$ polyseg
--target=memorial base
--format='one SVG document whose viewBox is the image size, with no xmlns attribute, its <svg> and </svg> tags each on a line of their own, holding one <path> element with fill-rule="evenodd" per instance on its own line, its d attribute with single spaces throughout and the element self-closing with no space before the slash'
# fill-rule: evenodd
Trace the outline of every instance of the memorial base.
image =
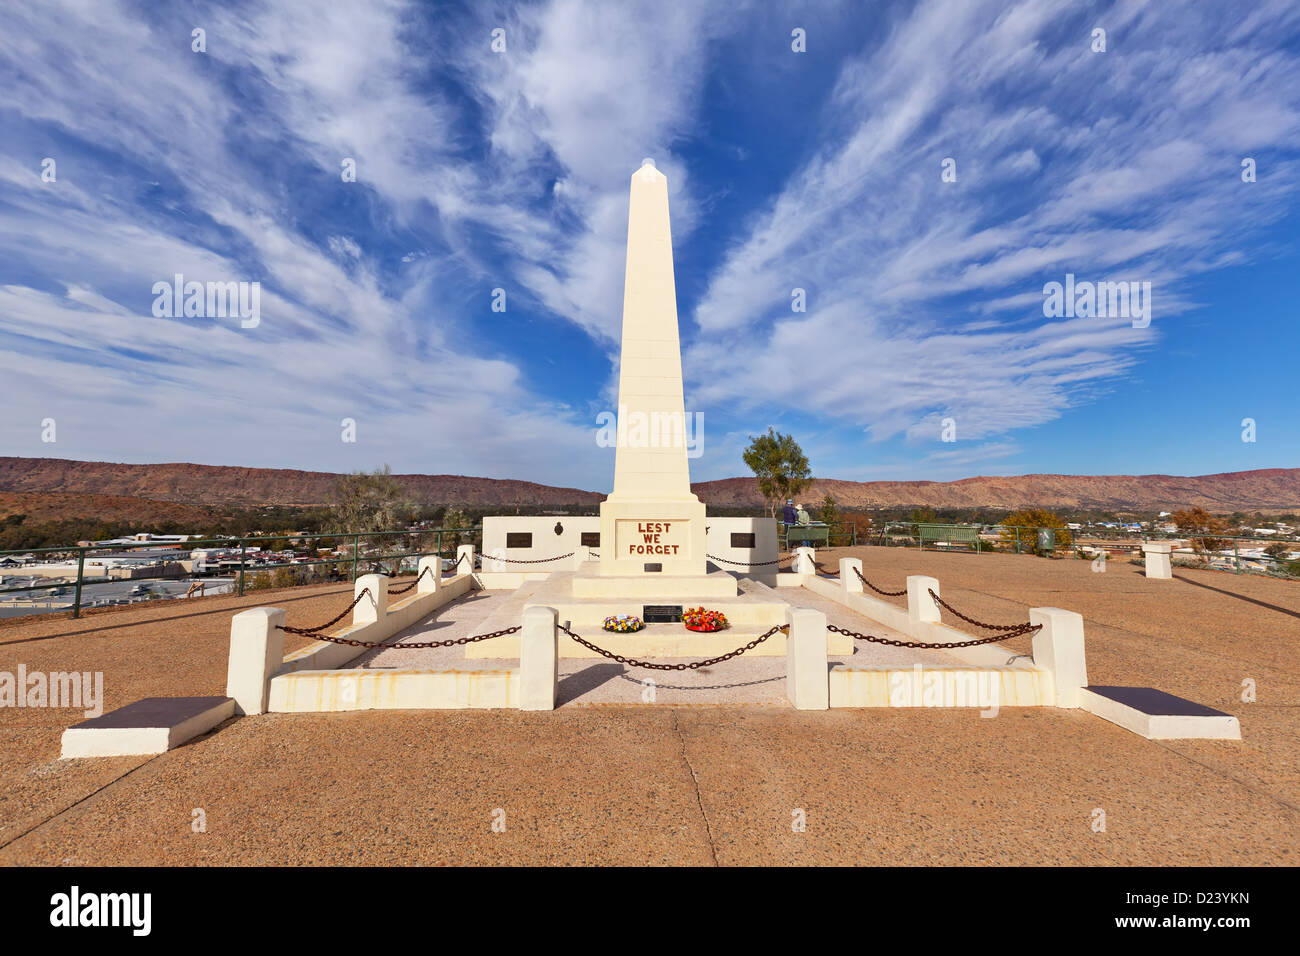
<svg viewBox="0 0 1300 956">
<path fill-rule="evenodd" d="M 650 574 L 637 577 L 630 577 L 602 574 L 598 562 L 586 562 L 576 571 L 572 579 L 572 596 L 576 598 L 629 599 L 645 599 L 651 604 L 655 598 L 671 599 L 734 598 L 738 593 L 737 579 L 724 571 L 695 575 Z"/>
</svg>

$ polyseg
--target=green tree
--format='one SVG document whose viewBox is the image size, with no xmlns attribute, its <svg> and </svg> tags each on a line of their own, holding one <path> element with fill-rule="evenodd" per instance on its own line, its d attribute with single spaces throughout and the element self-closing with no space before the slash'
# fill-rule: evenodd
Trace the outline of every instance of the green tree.
<svg viewBox="0 0 1300 956">
<path fill-rule="evenodd" d="M 386 464 L 372 473 L 355 472 L 342 478 L 336 487 L 332 518 L 334 530 L 351 533 L 390 530 L 402 523 L 411 511 L 411 507 L 404 499 L 404 490 L 391 474 L 391 468 Z"/>
<path fill-rule="evenodd" d="M 766 434 L 751 438 L 751 442 L 742 458 L 755 474 L 760 490 L 767 504 L 770 516 L 774 517 L 777 504 L 800 493 L 812 480 L 808 459 L 798 444 L 791 435 L 778 433 L 771 426 Z"/>
<path fill-rule="evenodd" d="M 1004 529 L 1000 536 L 1003 544 L 1015 549 L 1018 534 L 1021 549 L 1038 550 L 1036 529 L 1052 529 L 1056 530 L 1055 543 L 1058 548 L 1067 548 L 1072 545 L 1073 539 L 1064 518 L 1047 509 L 1031 507 L 1012 512 L 1002 522 Z"/>
</svg>

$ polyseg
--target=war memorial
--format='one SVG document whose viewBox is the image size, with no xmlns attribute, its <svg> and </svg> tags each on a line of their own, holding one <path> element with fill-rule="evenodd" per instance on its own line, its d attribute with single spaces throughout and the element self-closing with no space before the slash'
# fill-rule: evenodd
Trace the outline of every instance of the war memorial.
<svg viewBox="0 0 1300 956">
<path fill-rule="evenodd" d="M 824 567 L 810 546 L 781 557 L 774 520 L 712 517 L 692 491 L 684 437 L 685 407 L 666 178 L 649 159 L 631 177 L 618 414 L 669 423 L 670 441 L 646 440 L 644 431 L 619 427 L 612 491 L 593 518 L 490 517 L 484 520 L 482 553 L 462 545 L 453 562 L 433 553 L 420 561 L 417 579 L 399 587 L 384 574 L 357 577 L 352 604 L 328 623 L 308 626 L 277 606 L 241 610 L 231 620 L 226 696 L 149 698 L 70 727 L 62 736 L 65 759 L 162 753 L 235 718 L 256 720 L 263 714 L 386 710 L 505 709 L 546 712 L 573 702 L 658 706 L 728 703 L 805 711 L 851 708 L 937 708 L 968 707 L 991 716 L 1003 707 L 1078 709 L 1150 739 L 1241 738 L 1237 717 L 1151 688 L 1089 684 L 1084 618 L 1068 608 L 1033 607 L 1025 621 L 984 621 L 946 602 L 936 577 L 913 574 L 900 581 L 871 581 L 855 557 Z M 1168 545 L 1147 553 L 1149 579 L 1168 579 Z M 696 608 L 726 620 L 722 629 L 690 626 Z M 1032 654 L 1012 654 L 1001 642 L 1020 635 L 1032 638 Z M 285 654 L 286 633 L 308 638 L 303 647 Z M 635 617 L 637 628 L 621 630 L 607 622 Z"/>
</svg>

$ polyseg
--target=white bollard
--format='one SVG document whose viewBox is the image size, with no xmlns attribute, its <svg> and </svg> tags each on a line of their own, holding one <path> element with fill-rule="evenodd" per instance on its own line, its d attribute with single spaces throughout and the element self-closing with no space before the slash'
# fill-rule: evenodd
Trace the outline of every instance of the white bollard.
<svg viewBox="0 0 1300 956">
<path fill-rule="evenodd" d="M 839 578 L 844 594 L 862 594 L 864 590 L 862 581 L 859 575 L 862 568 L 862 562 L 859 558 L 840 558 L 839 567 Z"/>
<path fill-rule="evenodd" d="M 387 612 L 388 602 L 388 587 L 389 579 L 386 575 L 374 574 L 366 574 L 358 577 L 354 584 L 354 599 L 368 588 L 370 593 L 359 601 L 353 609 L 352 625 L 362 625 L 372 623 L 383 619 Z"/>
<path fill-rule="evenodd" d="M 794 550 L 795 559 L 792 566 L 792 572 L 801 575 L 816 575 L 815 558 L 815 551 L 812 547 L 800 546 Z"/>
<path fill-rule="evenodd" d="M 260 607 L 239 612 L 232 619 L 226 695 L 235 700 L 236 714 L 266 714 L 269 695 L 269 682 L 283 663 L 284 632 L 278 628 L 286 622 L 286 610 L 270 607 Z"/>
<path fill-rule="evenodd" d="M 911 575 L 906 578 L 909 623 L 914 627 L 926 623 L 941 623 L 940 608 L 928 592 L 932 589 L 936 595 L 941 595 L 939 581 L 931 576 Z"/>
<path fill-rule="evenodd" d="M 468 573 L 473 575 L 474 569 L 474 560 L 475 550 L 473 544 L 467 545 L 460 545 L 457 550 L 457 562 L 455 570 L 456 575 Z"/>
<path fill-rule="evenodd" d="M 442 569 L 442 559 L 440 555 L 435 554 L 422 556 L 419 560 L 417 572 L 418 576 L 418 582 L 416 590 L 417 594 L 436 593 L 440 590 Z"/>
<path fill-rule="evenodd" d="M 1030 623 L 1042 627 L 1032 637 L 1032 652 L 1035 666 L 1051 672 L 1055 688 L 1056 706 L 1066 708 L 1080 707 L 1080 689 L 1088 685 L 1086 665 L 1083 619 L 1079 613 L 1052 607 L 1030 608 L 1029 615 Z"/>
<path fill-rule="evenodd" d="M 579 569 L 584 562 L 590 560 L 590 547 L 578 544 L 575 548 L 573 562 L 573 566 L 575 570 Z"/>
<path fill-rule="evenodd" d="M 555 608 L 544 606 L 529 606 L 523 611 L 520 647 L 520 710 L 554 710 L 556 701 L 558 682 L 558 649 L 557 612 Z"/>
<path fill-rule="evenodd" d="M 1171 556 L 1172 545 L 1168 542 L 1146 542 L 1141 546 L 1145 557 L 1145 577 L 1153 579 L 1172 579 Z"/>
<path fill-rule="evenodd" d="M 787 639 L 787 696 L 793 706 L 801 710 L 824 710 L 829 708 L 829 677 L 826 617 L 824 613 L 810 608 L 789 607 L 786 612 L 786 621 L 789 627 Z"/>
</svg>

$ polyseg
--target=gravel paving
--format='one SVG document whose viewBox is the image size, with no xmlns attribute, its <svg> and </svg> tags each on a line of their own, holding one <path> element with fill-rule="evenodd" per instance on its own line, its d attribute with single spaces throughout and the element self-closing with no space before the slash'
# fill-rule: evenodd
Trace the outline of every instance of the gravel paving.
<svg viewBox="0 0 1300 956">
<path fill-rule="evenodd" d="M 82 715 L 59 709 L 0 709 L 0 864 L 584 864 L 995 864 L 1294 865 L 1300 861 L 1300 670 L 1300 586 L 1284 581 L 1179 569 L 1174 581 L 1146 581 L 1138 568 L 1113 559 L 1099 575 L 1084 561 L 873 548 L 819 554 L 823 563 L 854 552 L 877 585 L 899 588 L 908 572 L 939 577 L 945 598 L 971 615 L 998 622 L 1021 620 L 1031 606 L 1056 605 L 1084 614 L 1092 683 L 1151 685 L 1233 713 L 1241 720 L 1243 741 L 1150 742 L 1083 712 L 1005 707 L 991 720 L 973 711 L 938 709 L 802 712 L 775 706 L 564 706 L 553 713 L 502 711 L 370 712 L 242 718 L 159 758 L 59 762 L 59 735 Z M 350 600 L 350 588 L 339 586 L 123 608 L 76 621 L 48 617 L 0 625 L 0 671 L 90 669 L 104 672 L 107 709 L 147 696 L 217 694 L 224 688 L 230 614 L 261 603 L 284 607 L 295 625 L 326 620 Z M 190 829 L 195 807 L 208 814 L 205 834 Z M 791 831 L 794 811 L 807 813 L 807 833 Z M 491 829 L 495 810 L 506 812 L 506 832 Z M 1097 808 L 1106 812 L 1105 833 L 1091 827 Z M 1243 702 L 1243 680 L 1256 691 L 1254 702 Z M 616 674 L 599 686 L 628 683 Z"/>
</svg>

